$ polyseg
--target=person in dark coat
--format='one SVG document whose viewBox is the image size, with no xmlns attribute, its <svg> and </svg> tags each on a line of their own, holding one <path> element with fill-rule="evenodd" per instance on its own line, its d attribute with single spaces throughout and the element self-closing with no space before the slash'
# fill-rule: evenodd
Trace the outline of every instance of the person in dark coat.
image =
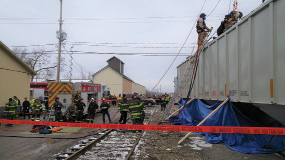
<svg viewBox="0 0 285 160">
<path fill-rule="evenodd" d="M 94 122 L 95 112 L 96 114 L 96 109 L 98 109 L 98 105 L 94 100 L 94 98 L 91 98 L 91 102 L 88 107 L 88 115 L 87 122 L 90 123 L 90 122 L 93 123 Z"/>
<path fill-rule="evenodd" d="M 76 110 L 77 112 L 76 117 L 76 121 L 74 122 L 79 123 L 82 121 L 83 113 L 84 110 L 86 106 L 85 103 L 84 104 L 82 97 L 80 100 L 76 105 Z"/>
<path fill-rule="evenodd" d="M 113 102 L 113 106 L 116 106 L 117 102 L 117 98 L 115 94 L 114 93 L 112 104 Z"/>
<path fill-rule="evenodd" d="M 55 102 L 53 106 L 55 110 L 55 122 L 60 122 L 58 121 L 62 122 L 63 121 L 62 112 L 61 110 L 63 106 L 61 102 L 59 102 L 59 97 L 56 97 Z"/>
<path fill-rule="evenodd" d="M 29 100 L 28 102 L 27 97 L 25 97 L 24 100 L 23 105 L 22 103 L 23 109 L 24 115 L 23 113 L 24 120 L 26 116 L 27 115 L 30 120 L 30 117 L 29 113 L 30 105 L 31 107 Z"/>
<path fill-rule="evenodd" d="M 110 107 L 110 106 L 106 101 L 104 98 L 103 101 L 101 105 L 100 106 L 101 111 L 103 115 L 103 124 L 105 124 L 105 113 L 108 117 L 109 121 L 110 124 L 111 122 L 111 120 L 110 115 L 108 111 L 108 110 Z"/>
</svg>

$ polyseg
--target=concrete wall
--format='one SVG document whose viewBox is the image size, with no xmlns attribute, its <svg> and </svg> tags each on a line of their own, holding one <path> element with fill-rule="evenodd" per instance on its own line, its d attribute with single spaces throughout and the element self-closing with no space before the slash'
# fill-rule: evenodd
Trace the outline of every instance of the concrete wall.
<svg viewBox="0 0 285 160">
<path fill-rule="evenodd" d="M 133 93 L 132 90 L 132 82 L 124 78 L 123 79 L 123 88 L 122 93 L 125 94 L 132 94 Z"/>
<path fill-rule="evenodd" d="M 29 97 L 30 87 L 30 73 L 20 64 L 15 60 L 15 58 L 10 55 L 12 53 L 6 53 L 8 52 L 0 47 L 0 77 L 0 105 L 4 107 L 4 104 L 8 102 L 8 99 L 14 97 L 12 96 L 16 96 L 20 99 L 21 103 L 23 102 L 24 98 L 25 97 Z"/>
<path fill-rule="evenodd" d="M 122 90 L 123 81 L 121 75 L 119 74 L 109 67 L 106 67 L 105 69 L 95 75 L 94 76 L 94 83 L 104 84 L 108 85 L 107 86 L 110 90 L 110 94 L 115 95 L 113 94 L 117 95 L 121 94 Z"/>
<path fill-rule="evenodd" d="M 146 94 L 146 88 L 143 86 L 136 83 L 132 83 L 133 94 L 135 92 L 141 94 Z"/>
</svg>

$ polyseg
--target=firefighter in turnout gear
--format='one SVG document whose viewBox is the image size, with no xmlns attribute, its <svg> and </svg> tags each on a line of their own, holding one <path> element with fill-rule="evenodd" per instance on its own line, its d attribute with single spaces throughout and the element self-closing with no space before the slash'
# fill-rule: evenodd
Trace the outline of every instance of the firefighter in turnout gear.
<svg viewBox="0 0 285 160">
<path fill-rule="evenodd" d="M 40 120 L 40 116 L 42 108 L 42 106 L 38 99 L 35 99 L 35 102 L 33 103 L 32 110 L 32 114 L 33 114 L 31 119 L 33 122 L 36 118 L 36 120 Z"/>
<path fill-rule="evenodd" d="M 74 122 L 79 123 L 82 121 L 83 113 L 84 110 L 86 106 L 85 103 L 84 104 L 82 97 L 76 105 L 76 121 Z"/>
<path fill-rule="evenodd" d="M 144 112 L 143 103 L 138 99 L 136 95 L 134 95 L 132 100 L 129 104 L 129 109 L 131 113 L 131 117 L 133 122 L 133 124 L 139 124 L 143 125 L 143 119 L 144 121 L 143 112 Z M 137 131 L 135 130 L 131 131 L 134 133 Z M 141 130 L 140 131 L 141 133 Z"/>
<path fill-rule="evenodd" d="M 53 106 L 55 110 L 55 122 L 60 122 L 58 121 L 62 122 L 63 120 L 62 113 L 61 109 L 63 106 L 61 102 L 59 102 L 59 97 L 56 97 L 55 102 Z"/>
<path fill-rule="evenodd" d="M 166 93 L 162 101 L 161 106 L 161 110 L 165 110 L 166 106 L 170 100 L 170 98 L 168 94 Z"/>
<path fill-rule="evenodd" d="M 120 93 L 117 98 L 118 102 L 122 100 L 123 97 L 122 97 Z M 123 93 L 123 95 L 124 95 L 124 94 Z"/>
<path fill-rule="evenodd" d="M 88 107 L 88 115 L 87 122 L 89 123 L 93 123 L 94 122 L 95 112 L 96 114 L 96 109 L 98 109 L 98 105 L 94 100 L 94 98 L 91 98 L 91 102 Z"/>
<path fill-rule="evenodd" d="M 168 104 L 170 100 L 170 96 L 166 93 L 166 99 L 165 97 L 166 105 Z"/>
<path fill-rule="evenodd" d="M 16 104 L 15 100 L 14 102 L 12 98 L 9 98 L 9 102 L 5 105 L 5 111 L 4 111 L 9 119 L 12 120 L 14 119 L 16 113 L 16 109 L 18 104 Z M 6 124 L 6 126 L 10 126 L 14 124 Z"/>
<path fill-rule="evenodd" d="M 74 104 L 73 102 L 74 106 L 76 106 L 76 104 L 80 102 L 81 97 L 79 93 L 77 93 L 74 98 Z"/>
<path fill-rule="evenodd" d="M 18 96 L 13 96 L 13 102 L 14 100 L 17 105 L 16 106 L 16 111 L 15 117 L 18 117 L 20 115 L 16 112 L 19 112 L 21 115 L 22 113 L 22 108 L 20 100 L 16 97 Z"/>
<path fill-rule="evenodd" d="M 107 114 L 109 121 L 110 124 L 111 122 L 111 120 L 110 115 L 108 111 L 108 110 L 110 107 L 110 106 L 106 101 L 104 98 L 103 101 L 101 105 L 100 106 L 101 111 L 103 115 L 103 124 L 105 124 L 105 114 Z"/>
<path fill-rule="evenodd" d="M 35 98 L 30 101 L 30 105 L 33 106 L 34 102 L 35 102 L 36 98 Z"/>
<path fill-rule="evenodd" d="M 161 111 L 165 110 L 166 106 L 166 100 L 164 99 L 166 99 L 165 95 L 163 95 L 161 101 Z"/>
<path fill-rule="evenodd" d="M 211 31 L 211 29 L 209 29 L 206 25 L 205 21 L 206 19 L 206 15 L 205 13 L 201 13 L 200 16 L 200 18 L 198 19 L 196 27 L 198 35 L 198 48 L 200 48 L 200 47 L 204 41 L 207 36 L 208 33 L 206 33 Z"/>
<path fill-rule="evenodd" d="M 232 11 L 227 15 L 228 19 L 226 21 L 225 25 L 224 32 L 230 28 L 237 23 L 239 19 L 243 16 L 243 13 L 239 11 Z"/>
<path fill-rule="evenodd" d="M 120 102 L 119 100 L 118 109 L 120 111 L 121 115 L 119 121 L 120 124 L 126 124 L 127 116 L 127 114 L 129 110 L 129 103 L 127 99 L 127 96 L 124 94 L 123 93 L 123 98 Z"/>
</svg>

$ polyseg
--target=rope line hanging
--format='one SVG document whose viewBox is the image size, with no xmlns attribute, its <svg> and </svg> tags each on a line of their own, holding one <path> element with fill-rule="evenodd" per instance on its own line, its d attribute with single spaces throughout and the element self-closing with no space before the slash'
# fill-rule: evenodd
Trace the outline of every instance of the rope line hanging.
<svg viewBox="0 0 285 160">
<path fill-rule="evenodd" d="M 238 10 L 237 5 L 238 7 L 238 3 L 237 0 L 234 0 L 233 5 L 233 9 L 234 11 Z"/>
</svg>

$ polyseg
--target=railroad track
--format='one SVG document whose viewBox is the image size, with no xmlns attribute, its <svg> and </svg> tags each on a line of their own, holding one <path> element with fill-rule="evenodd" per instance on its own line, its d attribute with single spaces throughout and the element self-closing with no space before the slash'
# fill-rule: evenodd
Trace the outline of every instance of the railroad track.
<svg viewBox="0 0 285 160">
<path fill-rule="evenodd" d="M 144 132 L 145 131 L 133 133 L 127 130 L 116 130 L 102 129 L 92 135 L 85 138 L 79 141 L 79 144 L 73 146 L 66 151 L 58 154 L 54 156 L 54 159 L 59 160 L 72 160 L 76 159 L 81 160 L 110 159 L 114 160 L 129 159 L 133 153 Z M 148 124 L 151 120 L 152 115 L 158 110 L 153 108 L 147 108 L 145 111 L 145 117 L 144 124 Z"/>
</svg>

